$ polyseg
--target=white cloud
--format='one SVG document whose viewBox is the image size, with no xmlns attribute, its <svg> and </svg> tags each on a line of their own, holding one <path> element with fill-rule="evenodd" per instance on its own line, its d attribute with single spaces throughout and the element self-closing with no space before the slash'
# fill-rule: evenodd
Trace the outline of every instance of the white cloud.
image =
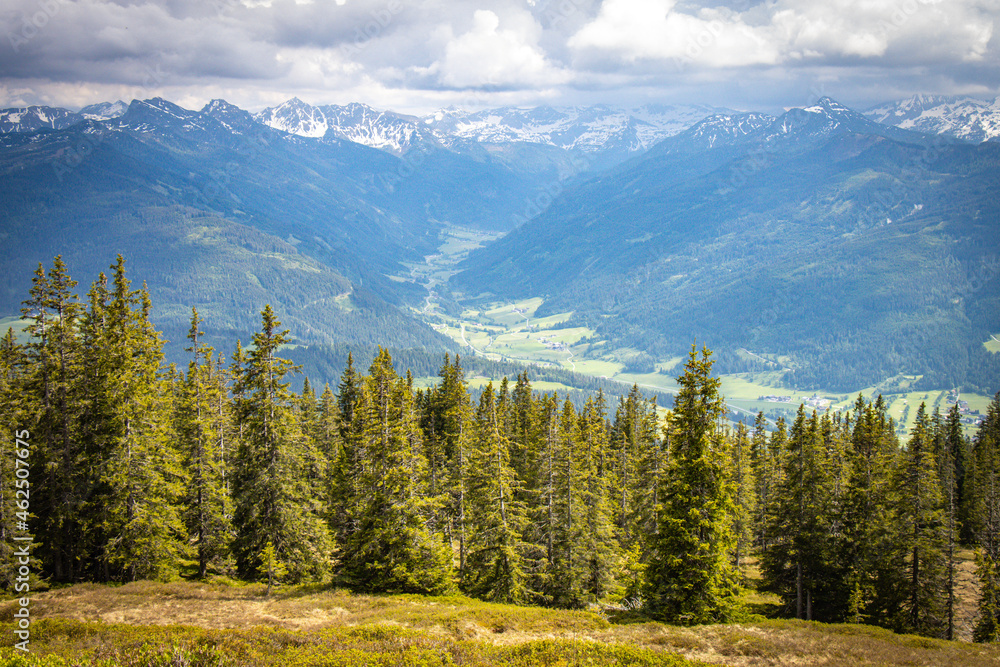
<svg viewBox="0 0 1000 667">
<path fill-rule="evenodd" d="M 631 63 L 644 60 L 666 60 L 717 67 L 768 64 L 775 62 L 777 54 L 771 45 L 751 28 L 739 21 L 731 11 L 703 10 L 694 15 L 678 11 L 675 0 L 604 0 L 598 15 L 569 39 L 568 45 L 585 63 L 610 57 L 621 63 Z"/>
<path fill-rule="evenodd" d="M 1000 9 L 998 0 L 825 0 L 778 0 L 737 13 L 726 9 L 682 9 L 675 0 L 604 0 L 597 15 L 567 41 L 585 67 L 611 60 L 619 65 L 670 60 L 698 67 L 720 68 L 807 63 L 827 63 L 844 59 L 882 64 L 885 59 L 903 64 L 952 63 L 984 60 L 989 57 L 994 18 Z"/>
<path fill-rule="evenodd" d="M 473 16 L 473 25 L 469 31 L 453 38 L 446 44 L 444 57 L 434 64 L 434 68 L 443 84 L 454 87 L 513 87 L 526 88 L 551 85 L 566 82 L 567 74 L 551 64 L 536 43 L 541 30 L 536 24 L 522 20 L 515 26 L 502 28 L 499 16 L 491 10 L 476 10 Z"/>
</svg>

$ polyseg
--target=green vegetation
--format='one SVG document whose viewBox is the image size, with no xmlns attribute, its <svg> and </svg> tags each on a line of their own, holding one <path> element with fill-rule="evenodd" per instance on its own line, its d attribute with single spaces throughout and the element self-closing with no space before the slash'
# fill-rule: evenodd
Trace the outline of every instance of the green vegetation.
<svg viewBox="0 0 1000 667">
<path fill-rule="evenodd" d="M 889 632 L 872 626 L 820 624 L 789 620 L 750 621 L 735 625 L 716 625 L 693 628 L 664 625 L 611 610 L 599 613 L 488 603 L 460 596 L 364 595 L 312 586 L 288 587 L 266 597 L 264 585 L 234 586 L 230 583 L 180 582 L 168 583 L 138 582 L 118 587 L 83 584 L 38 595 L 33 608 L 31 656 L 10 649 L 10 602 L 0 605 L 1 664 L 5 667 L 54 666 L 151 667 L 184 664 L 194 667 L 241 665 L 427 665 L 658 665 L 689 667 L 711 664 L 792 666 L 801 664 L 957 666 L 992 664 L 1000 658 L 996 646 L 941 641 Z"/>
<path fill-rule="evenodd" d="M 573 313 L 563 325 L 593 330 L 609 349 L 638 348 L 655 360 L 676 356 L 695 338 L 716 350 L 717 373 L 761 372 L 787 368 L 780 381 L 789 391 L 822 388 L 841 394 L 902 374 L 919 376 L 913 390 L 953 388 L 990 395 L 1000 388 L 1000 358 L 982 345 L 1000 326 L 996 183 L 1000 169 L 1000 150 L 995 146 L 942 145 L 931 149 L 917 141 L 881 136 L 868 126 L 813 136 L 793 131 L 783 138 L 745 139 L 708 149 L 690 131 L 669 139 L 644 157 L 572 188 L 541 215 L 469 257 L 451 282 L 470 308 L 545 296 L 532 318 Z"/>
<path fill-rule="evenodd" d="M 198 312 L 191 312 L 187 373 L 163 363 L 162 340 L 148 319 L 153 305 L 145 289 L 132 290 L 120 256 L 109 279 L 101 275 L 80 304 L 61 259 L 35 273 L 24 311 L 29 341 L 19 346 L 10 330 L 0 345 L 0 416 L 23 427 L 30 452 L 35 573 L 54 585 L 220 576 L 266 581 L 265 596 L 299 582 L 343 586 L 360 593 L 465 594 L 491 601 L 613 613 L 619 621 L 655 618 L 685 625 L 751 619 L 750 608 L 808 620 L 876 625 L 935 638 L 969 637 L 959 615 L 962 594 L 979 600 L 976 640 L 996 637 L 1000 498 L 995 485 L 1000 457 L 1000 395 L 992 402 L 973 440 L 963 436 L 960 409 L 917 408 L 914 429 L 902 447 L 885 401 L 858 396 L 846 413 L 798 410 L 790 427 L 780 418 L 772 434 L 758 412 L 752 434 L 742 423 L 730 429 L 708 348 L 686 360 L 672 409 L 665 412 L 635 386 L 610 406 L 601 390 L 578 406 L 563 395 L 536 392 L 526 371 L 484 387 L 474 402 L 460 361 L 445 354 L 436 385 L 418 390 L 410 373 L 400 375 L 388 350 L 380 349 L 365 374 L 356 370 L 350 353 L 336 389 L 288 388 L 294 364 L 280 355 L 289 335 L 268 305 L 246 351 L 238 345 L 227 368 L 203 342 Z M 25 513 L 9 494 L 0 499 L 0 533 L 16 533 Z M 976 550 L 978 590 L 962 588 L 962 550 Z M 0 581 L 10 590 L 15 580 L 15 558 L 0 559 Z M 17 477 L 9 461 L 0 471 L 8 489 Z"/>
</svg>

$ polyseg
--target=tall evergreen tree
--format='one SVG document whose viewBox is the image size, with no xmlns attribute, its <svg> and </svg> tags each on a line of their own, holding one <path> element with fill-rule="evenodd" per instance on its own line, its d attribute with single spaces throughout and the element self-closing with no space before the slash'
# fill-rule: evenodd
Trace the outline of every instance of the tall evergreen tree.
<svg viewBox="0 0 1000 667">
<path fill-rule="evenodd" d="M 912 432 L 898 469 L 899 504 L 895 521 L 899 528 L 903 547 L 907 555 L 907 580 L 902 622 L 904 628 L 912 632 L 933 636 L 944 636 L 946 629 L 944 602 L 947 596 L 946 579 L 943 500 L 938 472 L 939 466 L 934 454 L 933 433 L 925 405 L 921 402 Z"/>
<path fill-rule="evenodd" d="M 833 570 L 834 558 L 834 538 L 832 526 L 834 499 L 832 477 L 817 414 L 807 419 L 804 408 L 800 406 L 789 440 L 784 460 L 784 472 L 769 517 L 769 547 L 763 554 L 762 565 L 766 586 L 781 596 L 786 608 L 792 610 L 798 619 L 835 620 L 838 599 L 835 588 L 836 580 Z"/>
<path fill-rule="evenodd" d="M 177 411 L 177 433 L 182 446 L 183 460 L 187 475 L 184 494 L 184 519 L 195 549 L 199 567 L 199 576 L 205 578 L 210 561 L 227 556 L 232 535 L 230 498 L 225 485 L 225 463 L 219 446 L 224 440 L 226 427 L 224 411 L 220 419 L 219 402 L 225 400 L 226 387 L 213 355 L 214 350 L 202 342 L 201 319 L 196 309 L 192 308 L 191 327 L 188 334 L 190 345 L 186 349 L 192 356 L 182 388 Z"/>
<path fill-rule="evenodd" d="M 946 581 L 947 598 L 946 603 L 946 622 L 945 639 L 954 640 L 956 601 L 957 550 L 960 531 L 959 509 L 961 505 L 960 471 L 964 475 L 965 463 L 964 454 L 965 446 L 960 417 L 956 406 L 949 413 L 947 420 L 943 421 L 936 409 L 933 420 L 935 427 L 935 454 L 939 462 L 939 474 L 944 505 L 944 526 Z"/>
<path fill-rule="evenodd" d="M 411 386 L 396 374 L 389 353 L 381 348 L 360 388 L 348 437 L 356 451 L 354 477 L 356 481 L 358 506 L 355 530 L 349 534 L 344 550 L 344 574 L 350 585 L 371 591 L 427 593 L 441 593 L 452 589 L 451 553 L 446 544 L 429 528 L 428 519 L 436 509 L 426 496 L 427 466 Z"/>
<path fill-rule="evenodd" d="M 32 505 L 39 522 L 36 531 L 40 543 L 38 551 L 45 568 L 56 581 L 69 582 L 76 578 L 82 540 L 79 512 L 82 499 L 79 494 L 81 469 L 78 429 L 80 394 L 84 389 L 80 381 L 82 350 L 78 331 L 82 309 L 74 290 L 77 284 L 69 275 L 60 255 L 56 256 L 47 275 L 40 263 L 34 277 L 29 298 L 22 309 L 22 318 L 29 322 L 26 330 L 31 336 L 25 350 L 30 373 L 25 379 L 24 389 L 29 397 L 33 414 L 32 425 L 35 441 L 32 451 L 33 470 L 37 470 Z"/>
<path fill-rule="evenodd" d="M 614 576 L 620 564 L 619 547 L 614 534 L 613 510 L 611 506 L 609 460 L 609 440 L 605 417 L 605 405 L 603 393 L 599 391 L 597 397 L 588 399 L 579 418 L 579 441 L 578 454 L 585 479 L 582 494 L 583 512 L 581 518 L 583 525 L 579 547 L 585 559 L 586 573 L 583 590 L 591 602 L 598 602 L 613 590 L 616 584 Z"/>
<path fill-rule="evenodd" d="M 719 421 L 726 410 L 719 394 L 719 380 L 711 377 L 710 351 L 704 347 L 700 359 L 693 345 L 684 373 L 678 380 L 680 389 L 675 397 L 669 462 L 662 487 L 662 504 L 658 512 L 657 530 L 649 538 L 650 561 L 646 570 L 645 603 L 650 615 L 671 622 L 700 623 L 729 620 L 738 612 L 738 587 L 731 560 L 734 539 L 730 523 L 732 512 L 731 486 L 725 468 L 726 445 Z"/>
<path fill-rule="evenodd" d="M 974 521 L 977 548 L 977 574 L 980 586 L 979 614 L 973 637 L 976 642 L 1000 642 L 1000 392 L 989 405 L 986 417 L 976 433 L 973 448 L 973 474 L 971 494 L 970 520 Z"/>
<path fill-rule="evenodd" d="M 22 348 L 16 343 L 13 331 L 10 327 L 0 342 L 0 424 L 13 441 L 11 446 L 15 445 L 19 432 L 25 440 L 33 446 L 31 430 L 26 428 L 27 420 L 21 385 L 23 379 L 25 360 Z M 5 452 L 0 458 L 0 588 L 9 591 L 13 590 L 18 567 L 17 558 L 14 554 L 15 544 L 13 537 L 28 532 L 23 530 L 17 530 L 19 520 L 16 513 L 23 511 L 18 507 L 16 466 L 14 452 Z"/>
<path fill-rule="evenodd" d="M 269 544 L 280 567 L 286 568 L 292 580 L 322 579 L 330 569 L 333 545 L 326 523 L 321 519 L 326 509 L 317 505 L 311 495 L 304 438 L 293 410 L 293 397 L 284 378 L 295 369 L 290 362 L 277 356 L 280 346 L 288 342 L 288 330 L 283 330 L 271 307 L 267 305 L 262 312 L 261 330 L 253 335 L 253 346 L 235 377 L 236 415 L 241 434 L 233 475 L 234 526 L 236 533 L 233 546 L 238 571 L 242 577 L 251 578 L 259 571 Z"/>
<path fill-rule="evenodd" d="M 553 604 L 563 607 L 583 607 L 587 600 L 588 556 L 583 549 L 587 524 L 584 520 L 585 511 L 587 474 L 578 427 L 578 421 L 573 404 L 566 399 L 560 416 L 557 437 L 553 447 L 552 530 L 553 542 L 547 592 Z"/>
<path fill-rule="evenodd" d="M 489 383 L 481 395 L 475 419 L 475 437 L 470 449 L 468 493 L 469 544 L 466 568 L 463 574 L 463 588 L 473 595 L 492 601 L 519 603 L 528 601 L 527 576 L 523 567 L 524 544 L 521 537 L 526 521 L 526 509 L 514 498 L 518 482 L 510 461 L 510 447 L 499 423 L 497 405 L 492 383 Z"/>
<path fill-rule="evenodd" d="M 840 507 L 841 534 L 837 541 L 840 577 L 843 587 L 845 619 L 851 622 L 873 622 L 889 626 L 902 606 L 898 576 L 905 570 L 905 554 L 901 549 L 893 519 L 894 495 L 892 476 L 898 453 L 898 446 L 891 421 L 887 417 L 881 395 L 874 404 L 866 402 L 859 394 L 852 416 L 853 426 L 847 455 L 848 475 Z"/>
<path fill-rule="evenodd" d="M 746 559 L 753 543 L 753 523 L 756 507 L 756 489 L 751 458 L 751 441 L 746 427 L 741 421 L 737 426 L 732 442 L 730 461 L 731 469 L 730 475 L 733 482 L 733 508 L 732 525 L 735 538 L 733 556 L 734 566 L 738 574 L 742 577 Z"/>
<path fill-rule="evenodd" d="M 756 418 L 750 444 L 750 462 L 754 483 L 754 509 L 751 521 L 754 543 L 758 552 L 764 551 L 768 544 L 766 537 L 766 514 L 776 487 L 778 462 L 780 461 L 780 450 L 775 452 L 778 442 L 775 438 L 769 445 L 765 418 L 763 412 L 759 412 Z"/>
<path fill-rule="evenodd" d="M 618 527 L 618 539 L 625 548 L 642 543 L 642 537 L 654 529 L 656 521 L 655 508 L 659 501 L 659 484 L 665 464 L 666 453 L 662 449 L 659 437 L 655 402 L 646 402 L 637 385 L 633 385 L 628 395 L 620 398 L 612 428 L 612 440 L 615 451 L 613 472 L 616 515 L 615 519 Z"/>
<path fill-rule="evenodd" d="M 86 377 L 88 396 L 81 418 L 93 490 L 81 510 L 94 543 L 99 579 L 130 579 L 171 577 L 176 571 L 184 546 L 184 527 L 179 514 L 182 472 L 175 448 L 167 387 L 160 373 L 163 342 L 149 320 L 151 305 L 147 289 L 132 290 L 125 274 L 125 263 L 120 254 L 113 268 L 113 289 L 108 290 L 102 278 L 91 289 L 90 308 L 83 322 Z"/>
</svg>

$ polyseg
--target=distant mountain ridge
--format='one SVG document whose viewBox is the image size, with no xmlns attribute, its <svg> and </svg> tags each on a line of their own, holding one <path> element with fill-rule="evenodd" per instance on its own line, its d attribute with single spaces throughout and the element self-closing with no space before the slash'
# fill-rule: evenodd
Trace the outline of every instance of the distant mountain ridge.
<svg viewBox="0 0 1000 667">
<path fill-rule="evenodd" d="M 826 97 L 816 103 L 775 117 L 764 114 L 723 114 L 710 117 L 654 146 L 646 153 L 563 192 L 544 212 L 494 243 L 471 254 L 452 281 L 453 288 L 478 302 L 544 297 L 538 316 L 573 311 L 569 325 L 591 328 L 614 349 L 643 350 L 657 360 L 682 354 L 694 339 L 720 351 L 720 367 L 732 372 L 746 369 L 733 352 L 740 349 L 780 358 L 793 369 L 786 381 L 845 390 L 865 386 L 901 372 L 923 376 L 924 387 L 973 385 L 992 392 L 1000 387 L 1000 355 L 990 355 L 981 344 L 1000 328 L 1000 211 L 994 190 L 1000 179 L 1000 146 L 991 142 L 975 145 L 952 137 L 942 142 L 919 132 L 881 124 Z"/>
<path fill-rule="evenodd" d="M 702 105 L 647 105 L 635 108 L 616 107 L 607 105 L 567 107 L 505 107 L 472 112 L 451 108 L 422 117 L 378 110 L 360 103 L 313 106 L 293 97 L 284 103 L 249 115 L 255 122 L 289 134 L 314 139 L 333 138 L 351 141 L 402 156 L 415 148 L 444 148 L 465 152 L 474 144 L 497 146 L 513 144 L 530 144 L 590 155 L 605 153 L 607 158 L 596 161 L 599 166 L 618 162 L 646 150 L 659 141 L 683 130 L 706 116 L 728 110 Z M 130 105 L 119 101 L 91 105 L 77 112 L 49 107 L 0 110 L 0 133 L 31 132 L 42 128 L 63 129 L 85 119 L 105 121 L 120 117 Z M 223 103 L 233 111 L 242 110 L 221 100 L 213 100 L 209 105 Z"/>
<path fill-rule="evenodd" d="M 603 105 L 586 107 L 539 107 L 535 108 L 507 107 L 474 112 L 451 109 L 439 111 L 424 118 L 425 122 L 443 142 L 465 139 L 487 144 L 526 143 L 542 144 L 589 153 L 612 151 L 625 155 L 642 152 L 661 140 L 683 130 L 704 117 L 725 110 L 701 105 L 647 105 L 633 109 Z"/>
<path fill-rule="evenodd" d="M 1000 97 L 989 101 L 968 97 L 950 96 L 916 95 L 908 99 L 881 104 L 864 112 L 866 116 L 880 123 L 932 134 L 941 134 L 976 143 L 1000 140 Z"/>
<path fill-rule="evenodd" d="M 404 154 L 418 145 L 434 145 L 438 143 L 431 133 L 422 127 L 418 118 L 387 111 L 380 111 L 363 104 L 312 106 L 295 97 L 278 106 L 265 109 L 252 115 L 256 121 L 273 128 L 295 135 L 314 138 L 336 137 L 396 154 Z"/>
</svg>

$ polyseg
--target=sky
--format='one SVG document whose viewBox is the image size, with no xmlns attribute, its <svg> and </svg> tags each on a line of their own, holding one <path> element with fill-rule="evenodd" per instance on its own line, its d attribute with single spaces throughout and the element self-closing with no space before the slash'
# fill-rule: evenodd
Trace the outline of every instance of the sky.
<svg viewBox="0 0 1000 667">
<path fill-rule="evenodd" d="M 1000 0 L 721 0 L 713 3 L 667 0 L 212 0 L 1 0 L 0 107 L 41 104 L 74 108 L 97 102 L 163 97 L 193 110 L 218 97 L 253 112 L 294 97 L 316 105 L 359 102 L 404 113 L 423 114 L 451 106 L 473 109 L 501 106 L 682 103 L 771 111 L 810 104 L 825 94 L 858 109 L 916 94 L 968 95 L 993 99 L 1000 93 Z"/>
</svg>

